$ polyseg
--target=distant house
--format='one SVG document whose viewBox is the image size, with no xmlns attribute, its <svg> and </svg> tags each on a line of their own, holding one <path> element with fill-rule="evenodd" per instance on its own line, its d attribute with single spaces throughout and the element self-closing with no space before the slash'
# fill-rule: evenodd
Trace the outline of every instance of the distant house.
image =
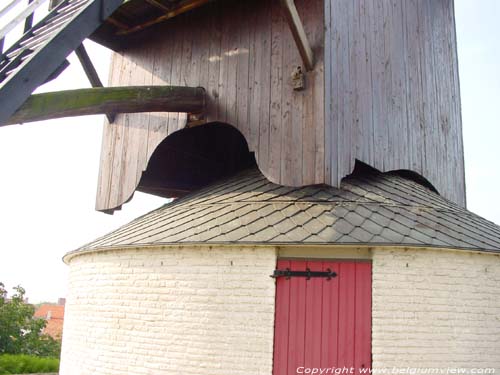
<svg viewBox="0 0 500 375">
<path fill-rule="evenodd" d="M 35 312 L 34 316 L 37 318 L 42 318 L 46 320 L 47 324 L 43 332 L 53 338 L 58 340 L 62 338 L 63 325 L 64 319 L 65 300 L 60 298 L 58 304 L 43 304 L 39 306 Z"/>
</svg>

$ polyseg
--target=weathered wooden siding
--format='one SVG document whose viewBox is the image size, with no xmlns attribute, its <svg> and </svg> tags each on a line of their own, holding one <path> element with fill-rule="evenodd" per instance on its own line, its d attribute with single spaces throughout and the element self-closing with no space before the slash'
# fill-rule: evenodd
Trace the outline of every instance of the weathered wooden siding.
<svg viewBox="0 0 500 375">
<path fill-rule="evenodd" d="M 331 169 L 331 185 L 338 186 L 342 177 L 351 172 L 356 158 L 382 171 L 405 169 L 414 171 L 428 179 L 442 195 L 461 205 L 465 205 L 465 188 L 461 117 L 453 0 L 326 0 L 325 5 L 326 32 L 325 57 L 326 96 L 327 140 L 331 154 L 327 155 L 327 164 Z"/>
<path fill-rule="evenodd" d="M 428 179 L 442 195 L 461 205 L 465 205 L 465 188 L 458 71 L 453 0 L 295 0 L 316 57 L 315 70 L 306 74 L 306 91 L 292 91 L 290 76 L 294 67 L 302 64 L 290 31 L 281 13 L 279 2 L 266 0 L 246 1 L 220 0 L 168 21 L 142 44 L 115 55 L 111 73 L 111 85 L 152 85 L 167 84 L 205 87 L 209 96 L 207 122 L 217 121 L 234 125 L 242 132 L 256 156 L 260 170 L 273 182 L 293 186 L 325 183 L 338 187 L 341 179 L 352 171 L 356 158 L 382 171 L 411 170 Z M 154 150 L 168 135 L 186 126 L 186 114 L 147 113 L 118 115 L 115 123 L 105 126 L 96 209 L 103 210 L 118 207 L 132 196 Z"/>
<path fill-rule="evenodd" d="M 283 17 L 278 1 L 258 0 L 254 1 L 218 1 L 168 21 L 156 34 L 141 45 L 114 55 L 111 72 L 110 84 L 115 86 L 130 85 L 181 85 L 206 87 L 209 97 L 207 122 L 217 121 L 234 125 L 244 134 L 251 151 L 255 152 L 259 167 L 271 181 L 285 185 L 306 185 L 326 182 L 324 159 L 324 90 L 323 63 L 324 13 L 323 0 L 297 0 L 296 4 L 316 56 L 315 70 L 306 74 L 306 91 L 293 91 L 290 78 L 294 67 L 302 63 L 288 26 Z M 153 151 L 168 135 L 184 127 L 186 123 L 186 114 L 146 113 L 118 115 L 114 124 L 105 124 L 100 172 L 96 206 L 98 210 L 112 209 L 119 206 L 131 197 Z"/>
</svg>

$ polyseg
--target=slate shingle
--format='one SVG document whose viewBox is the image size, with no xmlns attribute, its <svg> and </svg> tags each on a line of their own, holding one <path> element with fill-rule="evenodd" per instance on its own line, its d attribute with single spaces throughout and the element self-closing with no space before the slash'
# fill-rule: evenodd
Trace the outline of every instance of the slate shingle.
<svg viewBox="0 0 500 375">
<path fill-rule="evenodd" d="M 365 172 L 361 175 L 352 175 L 344 179 L 340 188 L 317 186 L 298 188 L 279 186 L 266 180 L 257 168 L 244 171 L 237 175 L 165 205 L 82 247 L 74 252 L 120 247 L 169 244 L 195 243 L 290 244 L 311 243 L 320 244 L 415 245 L 500 252 L 500 227 L 448 201 L 429 189 L 415 182 L 392 173 Z"/>
</svg>

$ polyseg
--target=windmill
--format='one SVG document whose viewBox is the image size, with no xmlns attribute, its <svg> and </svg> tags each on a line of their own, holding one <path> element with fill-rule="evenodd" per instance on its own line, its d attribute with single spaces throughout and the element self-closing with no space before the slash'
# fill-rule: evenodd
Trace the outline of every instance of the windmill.
<svg viewBox="0 0 500 375">
<path fill-rule="evenodd" d="M 436 367 L 459 362 L 465 352 L 473 353 L 463 366 L 479 363 L 498 368 L 498 345 L 480 346 L 477 336 L 491 343 L 491 334 L 498 331 L 498 320 L 484 321 L 482 316 L 500 310 L 499 305 L 489 306 L 488 295 L 498 295 L 500 227 L 466 211 L 462 129 L 453 0 L 272 0 L 243 1 L 167 0 L 91 1 L 66 1 L 55 6 L 42 23 L 28 27 L 23 37 L 4 52 L 0 66 L 0 121 L 3 125 L 66 116 L 106 113 L 95 209 L 108 213 L 121 208 L 138 191 L 170 198 L 174 201 L 64 256 L 71 271 L 61 373 L 198 373 L 228 374 L 243 373 L 304 374 L 307 369 L 348 367 L 359 373 L 365 368 L 395 366 L 403 360 L 415 367 Z M 64 70 L 66 55 L 75 49 L 94 87 L 90 89 L 31 95 L 35 88 Z M 87 37 L 113 50 L 109 86 L 103 88 L 81 43 Z M 479 309 L 458 306 L 456 302 L 477 296 Z M 464 321 L 476 322 L 473 330 L 455 330 Z M 474 282 L 458 276 L 473 271 Z"/>
</svg>

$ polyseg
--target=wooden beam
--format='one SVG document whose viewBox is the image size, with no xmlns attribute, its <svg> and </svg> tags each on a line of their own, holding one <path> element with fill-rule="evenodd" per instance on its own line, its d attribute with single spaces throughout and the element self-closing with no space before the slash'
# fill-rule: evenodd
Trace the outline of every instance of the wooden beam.
<svg viewBox="0 0 500 375">
<path fill-rule="evenodd" d="M 75 52 L 89 81 L 94 88 L 99 87 L 104 87 L 93 64 L 83 44 L 79 44 L 81 45 L 76 48 Z M 113 123 L 115 116 L 111 112 L 106 115 L 109 123 Z"/>
<path fill-rule="evenodd" d="M 31 95 L 27 101 L 6 121 L 0 124 L 0 126 L 65 117 L 113 113 L 162 112 L 172 112 L 203 113 L 205 105 L 205 90 L 200 87 L 158 86 L 135 86 L 131 87 L 113 87 L 85 89 L 62 91 Z"/>
<path fill-rule="evenodd" d="M 308 40 L 302 23 L 294 2 L 294 0 L 280 0 L 284 13 L 284 15 L 291 30 L 294 39 L 302 59 L 305 67 L 307 71 L 313 70 L 314 66 L 314 58 L 312 50 Z"/>
<path fill-rule="evenodd" d="M 141 31 L 149 27 L 158 23 L 162 22 L 186 12 L 201 6 L 209 2 L 211 0 L 188 0 L 181 2 L 178 6 L 167 12 L 165 14 L 138 26 L 132 27 L 127 30 L 119 31 L 116 35 L 126 35 Z"/>
<path fill-rule="evenodd" d="M 66 57 L 78 47 L 84 39 L 94 32 L 104 21 L 112 13 L 122 4 L 124 0 L 93 0 L 88 2 L 76 11 L 64 25 L 56 28 L 50 38 L 43 43 L 31 54 L 22 57 L 22 62 L 18 65 L 15 74 L 10 74 L 0 83 L 2 94 L 0 109 L 0 123 L 7 121 L 12 114 L 24 103 L 32 92 L 39 86 L 59 67 Z M 50 22 L 59 8 L 55 8 L 38 23 Z M 33 36 L 27 32 L 17 43 L 28 40 Z M 18 48 L 16 43 L 10 48 Z"/>
</svg>

